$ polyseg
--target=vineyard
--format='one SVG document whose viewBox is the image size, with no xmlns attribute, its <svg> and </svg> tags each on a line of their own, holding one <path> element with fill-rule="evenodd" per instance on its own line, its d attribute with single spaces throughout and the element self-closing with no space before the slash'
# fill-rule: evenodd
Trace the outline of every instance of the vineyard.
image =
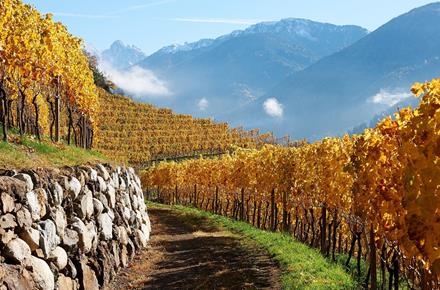
<svg viewBox="0 0 440 290">
<path fill-rule="evenodd" d="M 89 149 L 94 147 L 115 160 L 129 162 L 133 164 L 144 164 L 152 160 L 170 158 L 193 157 L 199 155 L 220 155 L 236 147 L 257 148 L 266 143 L 276 141 L 271 133 L 260 134 L 258 130 L 245 131 L 239 128 L 233 129 L 224 123 L 216 123 L 209 119 L 196 119 L 191 116 L 174 114 L 171 110 L 157 108 L 151 105 L 137 103 L 126 97 L 114 95 L 96 87 L 94 81 L 96 61 L 83 51 L 83 45 L 81 40 L 69 34 L 65 26 L 53 21 L 50 14 L 42 15 L 32 6 L 23 4 L 18 0 L 3 0 L 0 9 L 0 60 L 0 85 L 1 109 L 0 114 L 3 132 L 3 140 L 8 142 L 8 131 L 17 127 L 20 135 L 28 134 L 35 135 L 40 141 L 44 134 L 56 142 L 63 140 L 68 144 L 73 143 L 78 146 Z"/>
<path fill-rule="evenodd" d="M 330 138 L 311 144 L 288 148 L 276 146 L 266 146 L 260 150 L 242 149 L 217 159 L 191 160 L 179 163 L 164 162 L 143 172 L 143 183 L 151 194 L 155 193 L 162 202 L 192 205 L 216 213 L 246 221 L 260 228 L 275 231 L 279 230 L 289 232 L 299 240 L 313 247 L 319 248 L 323 254 L 334 260 L 339 253 L 347 254 L 346 266 L 352 258 L 357 260 L 357 275 L 361 278 L 361 260 L 366 260 L 369 266 L 363 282 L 372 289 L 381 288 L 398 289 L 403 283 L 412 288 L 433 289 L 439 288 L 440 262 L 440 167 L 439 163 L 440 145 L 440 79 L 424 84 L 414 84 L 413 93 L 421 97 L 421 103 L 416 110 L 405 109 L 396 114 L 395 119 L 388 118 L 379 123 L 374 129 L 367 129 L 361 136 Z"/>
<path fill-rule="evenodd" d="M 92 73 L 89 67 L 89 62 L 82 50 L 82 41 L 68 33 L 67 28 L 60 23 L 53 21 L 50 14 L 42 15 L 32 6 L 23 4 L 18 0 L 2 0 L 0 7 L 0 69 L 0 93 L 1 105 L 0 116 L 3 129 L 3 140 L 8 142 L 8 130 L 12 128 L 18 128 L 20 135 L 27 134 L 35 135 L 40 139 L 43 134 L 50 135 L 52 140 L 58 141 L 62 138 L 69 144 L 74 141 L 76 145 L 85 148 L 91 148 L 93 141 L 93 126 L 97 104 L 97 94 Z"/>
<path fill-rule="evenodd" d="M 188 205 L 248 223 L 263 230 L 282 232 L 309 246 L 317 249 L 332 262 L 343 258 L 345 267 L 355 264 L 354 275 L 364 287 L 374 289 L 440 289 L 440 79 L 413 86 L 412 91 L 421 100 L 417 109 L 406 108 L 358 135 L 329 138 L 313 143 L 291 142 L 288 138 L 276 139 L 272 133 L 262 133 L 257 129 L 232 128 L 227 124 L 175 113 L 171 110 L 137 102 L 127 97 L 113 94 L 97 86 L 96 63 L 84 50 L 83 42 L 69 33 L 64 25 L 53 20 L 50 14 L 42 15 L 36 9 L 17 0 L 0 0 L 0 117 L 2 140 L 2 152 L 10 153 L 1 160 L 9 167 L 13 160 L 26 166 L 34 163 L 30 156 L 45 155 L 49 161 L 40 164 L 74 165 L 73 159 L 88 162 L 95 159 L 123 162 L 142 168 L 142 181 L 148 195 L 164 203 Z M 90 150 L 64 150 L 65 143 L 86 149 L 97 149 L 105 157 Z M 15 139 L 18 133 L 21 137 L 20 142 Z"/>
<path fill-rule="evenodd" d="M 151 160 L 170 159 L 175 159 L 187 157 L 196 157 L 200 155 L 219 155 L 238 148 L 259 148 L 264 144 L 276 141 L 271 133 L 260 134 L 258 130 L 245 131 L 239 128 L 231 128 L 225 123 L 216 123 L 209 119 L 198 119 L 188 115 L 175 114 L 170 109 L 158 108 L 148 104 L 138 103 L 126 97 L 110 94 L 101 89 L 99 94 L 100 106 L 98 117 L 97 148 L 108 156 L 116 160 L 127 161 L 132 164 L 148 164 Z"/>
</svg>

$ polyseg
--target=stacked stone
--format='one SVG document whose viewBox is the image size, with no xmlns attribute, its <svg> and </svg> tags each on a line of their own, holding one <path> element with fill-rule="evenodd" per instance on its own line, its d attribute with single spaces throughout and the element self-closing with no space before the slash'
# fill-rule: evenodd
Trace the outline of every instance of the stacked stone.
<svg viewBox="0 0 440 290">
<path fill-rule="evenodd" d="M 103 289 L 111 280 L 119 268 L 125 267 L 134 256 L 137 250 L 144 248 L 148 243 L 151 227 L 139 178 L 132 168 L 112 167 L 108 165 L 97 165 L 53 170 L 26 170 L 21 172 L 11 171 L 0 172 L 0 290 L 9 289 Z"/>
</svg>

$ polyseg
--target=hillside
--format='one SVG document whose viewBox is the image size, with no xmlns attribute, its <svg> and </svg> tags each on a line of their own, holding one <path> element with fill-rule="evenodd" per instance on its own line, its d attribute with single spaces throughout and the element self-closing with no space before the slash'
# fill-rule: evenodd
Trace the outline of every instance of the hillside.
<svg viewBox="0 0 440 290">
<path fill-rule="evenodd" d="M 43 290 L 70 289 L 255 289 L 440 289 L 440 79 L 409 85 L 412 81 L 440 74 L 440 3 L 424 6 L 394 19 L 370 34 L 360 27 L 330 25 L 297 18 L 259 24 L 217 39 L 164 48 L 155 55 L 156 72 L 160 78 L 172 76 L 183 85 L 188 98 L 164 96 L 162 100 L 175 101 L 179 109 L 231 118 L 231 122 L 223 123 L 136 101 L 132 98 L 112 93 L 115 87 L 102 71 L 96 58 L 87 52 L 82 40 L 72 35 L 62 23 L 53 20 L 56 15 L 39 13 L 35 7 L 18 0 L 2 0 L 0 7 L 0 172 L 0 290 L 32 289 Z M 118 41 L 103 55 L 123 75 L 131 70 L 159 81 L 153 73 L 131 65 L 144 57 L 141 50 Z M 84 20 L 119 18 L 135 15 L 158 4 L 174 5 L 175 0 L 132 6 L 104 14 L 63 14 Z M 320 138 L 342 132 L 354 122 L 382 118 L 375 111 L 387 112 L 412 103 L 416 108 L 403 108 L 392 117 L 387 116 L 358 134 Z M 253 126 L 291 132 L 317 141 L 277 139 L 273 133 L 260 133 L 260 129 L 247 130 L 229 125 L 238 122 Z M 191 22 L 232 22 L 223 20 L 184 19 Z M 130 85 L 136 81 L 132 75 L 126 82 Z M 273 87 L 281 77 L 285 80 Z"/>
<path fill-rule="evenodd" d="M 239 128 L 231 128 L 225 123 L 216 123 L 209 119 L 200 119 L 187 115 L 176 114 L 169 109 L 159 108 L 152 105 L 136 102 L 127 97 L 110 94 L 100 89 L 100 109 L 98 123 L 96 149 L 115 160 L 126 161 L 135 164 L 143 164 L 155 159 L 193 157 L 200 154 L 209 155 L 216 155 L 224 153 L 228 150 L 233 150 L 235 146 L 246 148 L 256 148 L 267 142 L 276 142 L 271 134 L 260 134 L 258 130 L 245 131 Z"/>
<path fill-rule="evenodd" d="M 10 135 L 9 143 L 0 141 L 0 169 L 12 169 L 34 168 L 38 167 L 47 168 L 67 166 L 74 166 L 88 164 L 95 164 L 103 162 L 109 162 L 110 160 L 100 153 L 93 150 L 87 150 L 61 143 L 54 143 L 45 138 L 41 141 L 36 140 L 36 138 L 31 136 L 20 136 L 17 132 Z"/>
<path fill-rule="evenodd" d="M 397 95 L 410 95 L 407 88 L 416 81 L 424 82 L 440 75 L 440 10 L 440 3 L 434 3 L 411 11 L 392 20 L 345 49 L 321 60 L 302 71 L 293 74 L 284 80 L 268 93 L 267 97 L 275 96 L 284 106 L 285 116 L 281 123 L 265 118 L 256 121 L 251 116 L 257 111 L 262 111 L 261 102 L 243 110 L 244 117 L 240 119 L 250 126 L 257 126 L 263 129 L 276 128 L 280 130 L 287 130 L 297 138 L 305 137 L 316 139 L 325 136 L 339 134 L 345 132 L 353 126 L 369 121 L 374 115 L 388 108 L 387 98 L 392 98 Z M 382 100 L 374 100 L 374 96 L 382 93 Z M 241 118 L 239 114 L 230 117 Z"/>
</svg>

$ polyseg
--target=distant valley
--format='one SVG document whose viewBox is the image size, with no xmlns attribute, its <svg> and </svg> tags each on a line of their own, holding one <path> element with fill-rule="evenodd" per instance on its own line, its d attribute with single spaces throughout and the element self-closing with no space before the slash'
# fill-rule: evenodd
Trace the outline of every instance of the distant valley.
<svg viewBox="0 0 440 290">
<path fill-rule="evenodd" d="M 129 78 L 124 84 L 138 86 L 131 93 L 135 98 L 161 106 L 169 107 L 178 112 L 213 118 L 220 121 L 226 121 L 235 126 L 242 125 L 247 128 L 255 127 L 281 135 L 288 134 L 293 138 L 307 138 L 312 140 L 328 136 L 339 135 L 359 127 L 362 123 L 369 124 L 374 117 L 382 112 L 391 110 L 398 103 L 416 103 L 408 100 L 410 85 L 416 81 L 424 82 L 440 75 L 440 3 L 434 3 L 411 11 L 392 20 L 371 33 L 362 27 L 350 25 L 340 26 L 301 19 L 287 19 L 276 22 L 261 23 L 216 39 L 206 39 L 182 45 L 171 45 L 147 56 L 134 46 L 129 46 L 117 41 L 107 50 L 100 54 L 101 59 L 113 70 L 117 70 L 121 79 L 125 71 Z M 137 85 L 135 80 L 140 77 L 147 83 Z M 143 88 L 152 93 L 143 94 Z"/>
</svg>

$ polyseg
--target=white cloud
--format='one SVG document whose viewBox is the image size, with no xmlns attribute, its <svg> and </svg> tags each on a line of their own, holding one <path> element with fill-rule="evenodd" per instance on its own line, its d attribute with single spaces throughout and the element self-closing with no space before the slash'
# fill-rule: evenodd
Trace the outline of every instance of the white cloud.
<svg viewBox="0 0 440 290">
<path fill-rule="evenodd" d="M 205 98 L 203 98 L 198 101 L 197 105 L 199 109 L 199 110 L 204 111 L 208 108 L 209 104 L 209 101 Z"/>
<path fill-rule="evenodd" d="M 214 18 L 171 18 L 170 21 L 184 22 L 199 23 L 223 24 L 227 24 L 246 25 L 251 25 L 256 24 L 263 21 L 255 19 L 226 19 L 222 18 L 218 19 Z"/>
<path fill-rule="evenodd" d="M 270 116 L 273 117 L 281 118 L 283 115 L 284 110 L 284 106 L 275 98 L 268 98 L 263 104 L 264 111 Z"/>
<path fill-rule="evenodd" d="M 252 101 L 255 101 L 257 98 L 251 91 L 249 88 L 245 88 L 242 90 L 242 94 L 248 99 Z"/>
<path fill-rule="evenodd" d="M 384 89 L 381 89 L 378 93 L 370 98 L 369 101 L 376 104 L 380 104 L 390 106 L 390 107 L 411 96 L 411 94 L 405 91 L 397 90 L 392 91 Z"/>
<path fill-rule="evenodd" d="M 106 63 L 100 63 L 100 68 L 108 77 L 108 78 L 124 91 L 129 94 L 138 97 L 149 97 L 153 98 L 158 97 L 164 97 L 172 95 L 165 82 L 161 80 L 151 71 L 138 66 L 134 66 L 127 70 L 119 70 Z"/>
</svg>

